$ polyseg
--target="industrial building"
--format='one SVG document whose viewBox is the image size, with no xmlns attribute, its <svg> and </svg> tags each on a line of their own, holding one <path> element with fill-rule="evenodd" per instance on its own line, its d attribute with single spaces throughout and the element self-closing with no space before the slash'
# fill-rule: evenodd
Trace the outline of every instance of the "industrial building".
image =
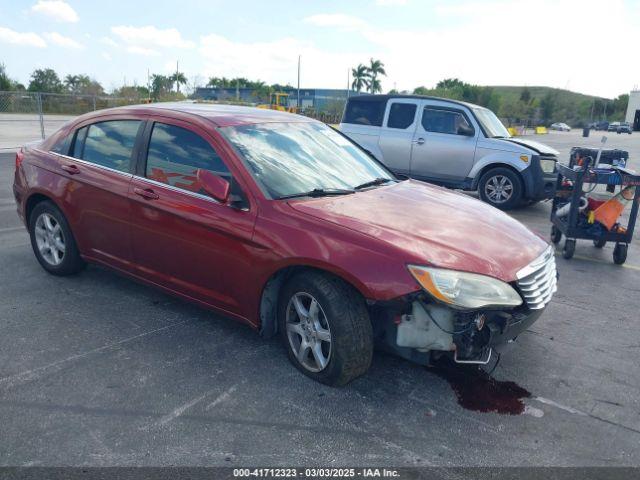
<svg viewBox="0 0 640 480">
<path fill-rule="evenodd" d="M 629 98 L 625 121 L 631 124 L 634 131 L 640 131 L 640 90 L 634 90 L 629 93 Z"/>
<path fill-rule="evenodd" d="M 299 90 L 300 100 L 300 108 L 305 109 L 312 108 L 319 112 L 324 112 L 342 108 L 347 96 L 353 96 L 363 94 L 352 90 L 340 89 L 325 89 L 305 88 Z M 260 99 L 256 94 L 255 89 L 248 88 L 198 87 L 194 94 L 194 98 L 205 100 L 229 101 L 233 100 L 250 103 L 264 103 L 266 99 Z M 297 106 L 298 96 L 298 89 L 290 87 L 281 90 L 289 94 L 289 106 L 293 107 Z"/>
</svg>

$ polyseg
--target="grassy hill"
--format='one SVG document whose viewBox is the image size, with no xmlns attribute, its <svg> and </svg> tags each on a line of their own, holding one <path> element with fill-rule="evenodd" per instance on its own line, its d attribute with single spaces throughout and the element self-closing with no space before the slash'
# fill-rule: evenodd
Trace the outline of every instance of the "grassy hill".
<svg viewBox="0 0 640 480">
<path fill-rule="evenodd" d="M 601 120 L 618 121 L 623 120 L 628 100 L 626 94 L 614 99 L 609 99 L 602 97 L 588 95 L 563 89 L 541 86 L 490 86 L 500 100 L 500 115 L 508 118 L 523 117 L 523 110 L 527 112 L 524 116 L 540 119 L 548 119 L 547 122 L 564 122 L 577 127 L 582 126 L 591 121 Z M 525 90 L 529 93 L 524 95 L 529 97 L 528 102 L 523 101 L 522 97 Z"/>
</svg>

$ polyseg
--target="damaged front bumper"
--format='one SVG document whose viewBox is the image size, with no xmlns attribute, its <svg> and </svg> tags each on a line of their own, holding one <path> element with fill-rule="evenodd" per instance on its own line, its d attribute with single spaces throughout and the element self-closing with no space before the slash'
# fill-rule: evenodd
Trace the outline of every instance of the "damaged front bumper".
<svg viewBox="0 0 640 480">
<path fill-rule="evenodd" d="M 378 307 L 374 319 L 374 332 L 379 347 L 414 362 L 427 365 L 437 356 L 450 355 L 457 363 L 468 363 L 487 364 L 490 358 L 492 350 L 513 340 L 536 321 L 545 309 L 533 310 L 523 306 L 510 310 L 489 310 L 467 311 L 455 310 L 437 303 L 431 302 L 425 294 L 418 293 L 393 305 Z"/>
</svg>

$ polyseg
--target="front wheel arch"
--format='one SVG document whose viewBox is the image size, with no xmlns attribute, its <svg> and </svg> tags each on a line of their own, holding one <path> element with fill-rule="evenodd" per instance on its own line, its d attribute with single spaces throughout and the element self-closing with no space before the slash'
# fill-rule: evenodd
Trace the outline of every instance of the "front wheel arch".
<svg viewBox="0 0 640 480">
<path fill-rule="evenodd" d="M 332 276 L 339 279 L 344 282 L 365 299 L 367 298 L 366 294 L 351 281 L 343 276 L 323 268 L 305 264 L 296 264 L 282 267 L 273 273 L 265 283 L 262 289 L 260 300 L 258 316 L 260 323 L 260 335 L 266 338 L 271 338 L 278 333 L 277 316 L 278 301 L 281 291 L 287 280 L 300 273 L 307 271 L 320 273 Z"/>
<path fill-rule="evenodd" d="M 477 187 L 479 198 L 488 204 L 503 210 L 510 210 L 521 205 L 522 200 L 526 198 L 526 185 L 523 176 L 513 168 L 509 166 L 495 166 L 492 168 L 488 168 L 484 170 L 478 181 Z M 493 172 L 497 175 L 501 174 L 504 176 L 513 175 L 513 187 L 512 196 L 507 200 L 502 203 L 493 203 L 488 200 L 482 190 L 485 177 L 487 177 Z"/>
</svg>

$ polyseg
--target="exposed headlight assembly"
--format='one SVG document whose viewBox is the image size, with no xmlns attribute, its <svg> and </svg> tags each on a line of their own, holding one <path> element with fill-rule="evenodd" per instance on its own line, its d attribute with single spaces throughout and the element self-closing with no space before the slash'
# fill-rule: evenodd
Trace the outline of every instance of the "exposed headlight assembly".
<svg viewBox="0 0 640 480">
<path fill-rule="evenodd" d="M 543 172 L 548 173 L 552 173 L 555 171 L 556 165 L 556 161 L 552 159 L 541 159 L 540 161 L 540 165 Z"/>
<path fill-rule="evenodd" d="M 522 304 L 522 298 L 509 284 L 494 278 L 482 275 L 458 271 L 413 265 L 409 265 L 408 269 L 419 284 L 433 297 L 439 301 L 455 308 L 468 309 L 488 308 L 493 306 L 508 307 L 514 307 Z"/>
</svg>

